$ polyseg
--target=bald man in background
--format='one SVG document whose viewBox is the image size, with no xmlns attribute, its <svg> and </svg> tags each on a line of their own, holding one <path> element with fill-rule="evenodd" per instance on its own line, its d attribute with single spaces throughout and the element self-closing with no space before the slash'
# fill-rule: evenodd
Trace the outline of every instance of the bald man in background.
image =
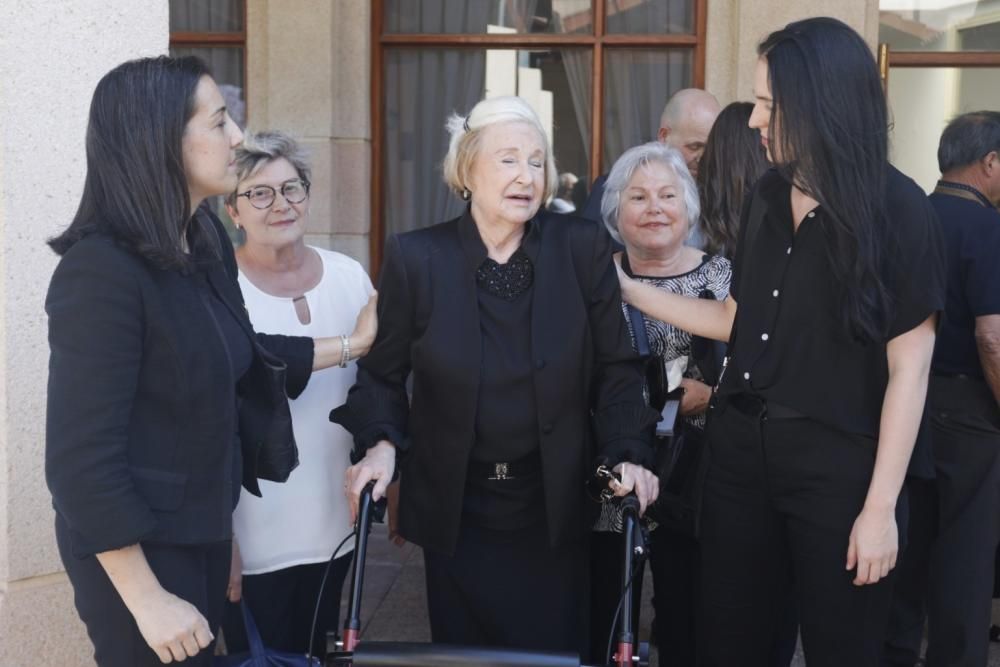
<svg viewBox="0 0 1000 667">
<path fill-rule="evenodd" d="M 667 102 L 661 115 L 657 140 L 681 152 L 692 176 L 697 177 L 698 164 L 703 153 L 708 135 L 721 109 L 719 102 L 712 94 L 702 89 L 688 88 L 676 92 Z M 580 215 L 585 218 L 601 222 L 600 205 L 606 178 L 606 174 L 596 179 L 586 203 Z"/>
</svg>

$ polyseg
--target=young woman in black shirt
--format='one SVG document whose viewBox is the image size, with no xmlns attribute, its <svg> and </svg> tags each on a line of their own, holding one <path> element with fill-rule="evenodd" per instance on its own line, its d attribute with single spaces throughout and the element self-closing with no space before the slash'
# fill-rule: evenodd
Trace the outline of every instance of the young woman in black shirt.
<svg viewBox="0 0 1000 667">
<path fill-rule="evenodd" d="M 729 298 L 720 303 L 673 296 L 621 276 L 624 298 L 647 313 L 696 334 L 731 341 L 729 361 L 709 417 L 708 435 L 711 463 L 706 477 L 701 518 L 703 630 L 702 665 L 764 665 L 783 599 L 781 588 L 792 570 L 806 657 L 810 665 L 877 665 L 899 545 L 900 491 L 919 427 L 944 280 L 936 222 L 923 191 L 887 163 L 887 112 L 876 65 L 862 37 L 835 19 L 817 18 L 791 23 L 760 44 L 751 127 L 759 129 L 774 169 L 761 178 L 743 215 Z"/>
</svg>

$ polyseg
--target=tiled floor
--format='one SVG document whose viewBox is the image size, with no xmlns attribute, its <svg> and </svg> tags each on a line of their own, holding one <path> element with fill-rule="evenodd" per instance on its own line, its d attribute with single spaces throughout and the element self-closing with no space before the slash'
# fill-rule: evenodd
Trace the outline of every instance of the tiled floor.
<svg viewBox="0 0 1000 667">
<path fill-rule="evenodd" d="M 384 525 L 375 525 L 370 541 L 362 608 L 362 639 L 372 641 L 400 641 L 429 642 L 429 630 L 427 622 L 422 557 L 420 550 L 409 543 L 399 548 L 388 541 Z M 648 623 L 651 616 L 648 598 L 640 618 L 644 621 L 640 636 L 649 637 Z M 1000 667 L 1000 645 L 992 645 L 988 667 Z M 806 663 L 799 650 L 791 667 L 804 667 Z M 655 647 L 652 653 L 651 666 L 656 667 L 658 663 Z M 1000 605 L 994 605 L 994 619 L 1000 620 Z M 345 601 L 349 595 L 349 581 L 344 588 Z M 647 585 L 642 588 L 648 593 L 653 586 Z"/>
</svg>

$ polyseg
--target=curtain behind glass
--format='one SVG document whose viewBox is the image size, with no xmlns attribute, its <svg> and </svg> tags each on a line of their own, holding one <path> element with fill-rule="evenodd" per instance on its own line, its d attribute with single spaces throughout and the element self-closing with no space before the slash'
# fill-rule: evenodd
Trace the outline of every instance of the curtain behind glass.
<svg viewBox="0 0 1000 667">
<path fill-rule="evenodd" d="M 488 32 L 487 26 L 498 26 L 511 29 L 518 33 L 537 33 L 590 32 L 592 28 L 590 0 L 385 0 L 385 32 L 390 33 L 403 33 L 482 34 Z"/>
<path fill-rule="evenodd" d="M 605 88 L 605 120 L 603 130 L 604 150 L 602 168 L 605 174 L 621 154 L 630 147 L 655 139 L 664 105 L 673 92 L 691 86 L 692 66 L 692 52 L 688 50 L 609 49 L 606 53 Z"/>
<path fill-rule="evenodd" d="M 485 93 L 485 50 L 435 50 L 386 49 L 385 108 L 385 235 L 424 227 L 458 216 L 464 209 L 464 202 L 449 191 L 442 179 L 441 165 L 448 146 L 448 135 L 444 125 L 451 112 L 466 114 Z"/>
<path fill-rule="evenodd" d="M 606 29 L 609 34 L 694 34 L 694 0 L 644 0 L 640 2 L 633 0 L 607 0 L 606 11 Z"/>
<path fill-rule="evenodd" d="M 170 32 L 241 32 L 243 28 L 243 0 L 169 0 Z"/>
<path fill-rule="evenodd" d="M 589 50 L 577 49 L 565 49 L 562 54 L 563 62 L 565 67 L 577 121 L 580 130 L 583 149 L 588 165 L 590 160 L 591 146 L 591 88 L 593 52 Z"/>
</svg>

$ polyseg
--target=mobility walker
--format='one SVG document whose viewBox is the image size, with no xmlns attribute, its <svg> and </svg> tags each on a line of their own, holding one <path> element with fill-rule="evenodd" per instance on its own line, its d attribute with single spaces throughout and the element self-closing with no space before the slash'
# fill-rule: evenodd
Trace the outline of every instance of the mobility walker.
<svg viewBox="0 0 1000 667">
<path fill-rule="evenodd" d="M 372 523 L 384 513 L 384 503 L 372 503 L 372 482 L 361 493 L 356 531 L 349 604 L 342 637 L 328 632 L 327 651 L 323 664 L 316 660 L 315 665 L 365 667 L 447 667 L 456 666 L 495 667 L 648 667 L 648 643 L 638 641 L 638 619 L 634 611 L 634 579 L 641 575 L 646 549 L 639 512 L 639 503 L 633 494 L 620 499 L 623 513 L 623 542 L 622 595 L 618 606 L 617 645 L 609 663 L 583 664 L 577 654 L 542 652 L 511 649 L 396 642 L 367 642 L 362 640 L 360 616 L 368 539 Z"/>
</svg>

